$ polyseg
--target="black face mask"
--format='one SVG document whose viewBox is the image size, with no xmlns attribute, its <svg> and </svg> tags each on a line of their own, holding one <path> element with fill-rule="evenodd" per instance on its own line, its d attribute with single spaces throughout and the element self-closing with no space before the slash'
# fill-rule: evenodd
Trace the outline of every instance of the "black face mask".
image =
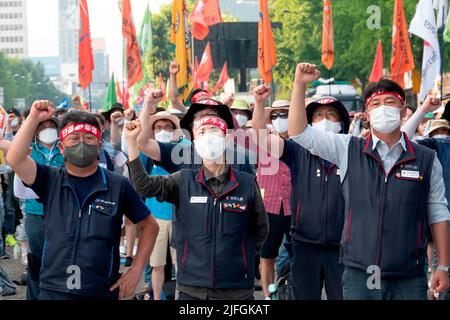
<svg viewBox="0 0 450 320">
<path fill-rule="evenodd" d="M 85 168 L 92 164 L 98 157 L 99 149 L 97 144 L 93 145 L 88 144 L 81 142 L 76 145 L 69 147 L 64 147 L 64 155 L 68 162 L 77 167 L 81 168 Z"/>
</svg>

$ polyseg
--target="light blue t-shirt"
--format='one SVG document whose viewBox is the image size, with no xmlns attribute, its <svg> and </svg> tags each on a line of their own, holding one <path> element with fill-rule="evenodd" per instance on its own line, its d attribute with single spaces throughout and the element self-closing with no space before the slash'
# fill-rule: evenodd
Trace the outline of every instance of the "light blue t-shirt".
<svg viewBox="0 0 450 320">
<path fill-rule="evenodd" d="M 151 198 L 146 198 L 145 203 L 150 210 L 153 216 L 157 219 L 170 221 L 172 220 L 173 206 L 171 203 L 165 202 L 161 202 L 156 199 L 156 197 Z M 161 167 L 154 165 L 150 175 L 168 175 L 169 173 Z"/>
</svg>

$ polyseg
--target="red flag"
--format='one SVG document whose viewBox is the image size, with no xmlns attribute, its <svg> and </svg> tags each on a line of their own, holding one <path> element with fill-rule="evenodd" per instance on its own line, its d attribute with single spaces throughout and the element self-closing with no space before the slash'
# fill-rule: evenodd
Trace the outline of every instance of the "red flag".
<svg viewBox="0 0 450 320">
<path fill-rule="evenodd" d="M 90 29 L 89 18 L 89 14 L 87 4 L 87 0 L 80 0 L 80 18 L 79 41 L 78 51 L 79 55 L 79 62 L 78 66 L 79 70 L 79 82 L 83 90 L 92 82 L 92 71 L 94 68 L 94 61 L 92 51 Z"/>
<path fill-rule="evenodd" d="M 166 91 L 164 83 L 162 76 L 161 72 L 160 74 L 159 72 L 159 88 L 162 92 L 163 96 L 163 100 L 162 98 L 161 102 L 165 102 L 167 101 L 166 96 Z"/>
<path fill-rule="evenodd" d="M 83 105 L 84 109 L 87 111 L 89 111 L 89 101 L 86 101 Z"/>
<path fill-rule="evenodd" d="M 408 35 L 408 31 L 403 8 L 402 0 L 396 0 L 395 4 L 393 22 L 392 47 L 391 66 L 391 79 L 397 82 L 400 86 L 404 87 L 404 73 L 405 73 L 414 69 L 414 62 L 411 48 Z"/>
<path fill-rule="evenodd" d="M 200 88 L 201 84 L 197 77 L 198 71 L 199 66 L 197 57 L 195 57 L 195 59 L 193 73 L 194 88 L 192 89 L 196 89 Z"/>
<path fill-rule="evenodd" d="M 117 102 L 124 104 L 123 103 L 123 97 L 120 86 L 119 82 L 116 79 L 116 96 Z"/>
<path fill-rule="evenodd" d="M 143 73 L 141 60 L 139 46 L 137 41 L 135 28 L 132 16 L 130 0 L 123 0 L 122 5 L 122 32 L 123 36 L 126 40 L 126 68 L 128 87 L 132 86 L 136 83 L 143 79 Z"/>
<path fill-rule="evenodd" d="M 322 42 L 322 62 L 325 67 L 329 70 L 331 69 L 334 63 L 334 38 L 333 33 L 332 12 L 330 0 L 323 0 L 323 19 Z"/>
<path fill-rule="evenodd" d="M 211 43 L 207 42 L 200 64 L 197 71 L 197 81 L 202 82 L 209 82 L 211 71 L 212 73 L 213 67 L 213 63 L 211 55 L 211 49 L 210 44 Z"/>
<path fill-rule="evenodd" d="M 371 82 L 376 82 L 380 80 L 382 78 L 383 74 L 383 59 L 382 44 L 381 39 L 379 39 L 376 51 L 376 54 L 371 73 L 369 80 Z"/>
<path fill-rule="evenodd" d="M 198 40 L 202 40 L 208 35 L 209 31 L 208 26 L 223 22 L 222 21 L 218 0 L 199 0 L 195 5 L 191 13 L 190 18 L 192 25 L 191 32 L 194 38 Z"/>
<path fill-rule="evenodd" d="M 219 89 L 223 87 L 228 80 L 229 79 L 227 71 L 227 62 L 225 62 L 222 69 L 219 79 L 217 83 L 214 87 L 212 91 L 213 96 Z"/>
<path fill-rule="evenodd" d="M 130 108 L 129 101 L 130 96 L 129 95 L 129 86 L 127 85 L 125 85 L 123 89 L 123 103 L 124 109 L 126 109 Z"/>
<path fill-rule="evenodd" d="M 259 5 L 258 35 L 258 67 L 260 75 L 263 79 L 264 83 L 272 83 L 272 69 L 276 63 L 276 52 L 274 40 L 269 16 L 268 7 L 268 0 L 260 0 Z"/>
</svg>

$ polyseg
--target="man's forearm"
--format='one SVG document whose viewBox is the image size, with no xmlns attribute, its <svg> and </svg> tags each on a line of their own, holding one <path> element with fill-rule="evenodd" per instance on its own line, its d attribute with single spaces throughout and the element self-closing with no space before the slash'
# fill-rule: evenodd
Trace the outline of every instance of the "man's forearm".
<svg viewBox="0 0 450 320">
<path fill-rule="evenodd" d="M 169 78 L 169 95 L 172 107 L 182 112 L 185 112 L 186 110 L 185 106 L 180 102 L 179 98 L 177 85 L 176 76 L 171 74 Z"/>
<path fill-rule="evenodd" d="M 289 111 L 288 120 L 288 130 L 289 136 L 295 136 L 301 134 L 304 130 L 307 124 L 307 120 L 305 106 L 305 101 L 306 83 L 299 84 L 294 82 L 291 103 L 291 107 Z"/>
<path fill-rule="evenodd" d="M 434 242 L 438 255 L 438 259 L 439 265 L 448 266 L 449 262 L 449 247 L 448 238 L 449 240 L 448 233 L 448 221 L 443 221 L 438 223 L 432 224 L 431 227 Z"/>
<path fill-rule="evenodd" d="M 152 216 L 149 216 L 144 223 L 138 223 L 141 230 L 138 242 L 139 243 L 137 251 L 133 261 L 133 266 L 137 268 L 141 273 L 145 267 L 148 263 L 149 259 L 154 247 L 156 239 L 158 234 L 159 228 L 156 222 Z"/>
<path fill-rule="evenodd" d="M 150 138 L 151 133 L 150 128 L 150 116 L 151 116 L 150 112 L 150 108 L 151 106 L 147 104 L 148 105 L 144 105 L 144 106 L 140 115 L 139 114 L 139 119 L 141 123 L 142 129 L 137 139 L 138 145 L 145 144 L 147 143 Z"/>
<path fill-rule="evenodd" d="M 111 122 L 110 139 L 110 143 L 113 145 L 120 145 L 121 139 L 120 129 L 118 125 L 118 124 L 113 122 L 112 124 Z"/>
<path fill-rule="evenodd" d="M 36 129 L 38 125 L 32 118 L 28 117 L 23 124 L 21 128 L 17 133 L 13 141 L 10 146 L 7 158 L 8 163 L 12 164 L 19 163 L 25 160 L 27 156 L 29 147 L 31 143 Z"/>
<path fill-rule="evenodd" d="M 425 117 L 426 113 L 423 111 L 421 107 L 419 107 L 415 112 L 406 122 L 401 128 L 401 131 L 405 132 L 409 139 L 412 139 L 421 120 Z"/>
</svg>

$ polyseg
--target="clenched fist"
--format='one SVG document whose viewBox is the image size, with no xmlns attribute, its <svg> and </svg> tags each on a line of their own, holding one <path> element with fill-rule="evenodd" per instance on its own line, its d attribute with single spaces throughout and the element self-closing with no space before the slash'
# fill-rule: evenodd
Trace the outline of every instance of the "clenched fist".
<svg viewBox="0 0 450 320">
<path fill-rule="evenodd" d="M 38 123 L 39 123 L 48 119 L 52 116 L 54 112 L 53 107 L 53 103 L 47 100 L 38 100 L 34 102 L 33 103 L 31 107 L 29 117 Z"/>
<path fill-rule="evenodd" d="M 319 79 L 321 74 L 319 70 L 315 64 L 305 63 L 299 63 L 296 68 L 295 75 L 295 83 L 298 84 L 306 84 L 318 79 Z"/>
<path fill-rule="evenodd" d="M 256 103 L 257 102 L 264 103 L 271 95 L 272 91 L 270 86 L 266 85 L 258 85 L 253 91 Z"/>
<path fill-rule="evenodd" d="M 141 131 L 141 124 L 140 120 L 136 120 L 134 121 L 128 122 L 124 125 L 125 135 L 127 142 L 135 142 L 138 136 Z"/>
</svg>

